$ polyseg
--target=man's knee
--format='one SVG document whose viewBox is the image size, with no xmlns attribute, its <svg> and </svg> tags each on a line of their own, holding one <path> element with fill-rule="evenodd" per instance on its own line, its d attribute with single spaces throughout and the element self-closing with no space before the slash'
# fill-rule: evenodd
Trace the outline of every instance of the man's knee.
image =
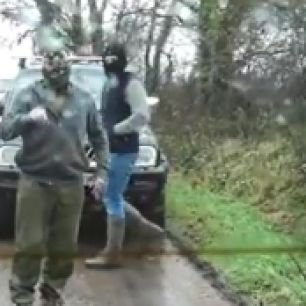
<svg viewBox="0 0 306 306">
<path fill-rule="evenodd" d="M 34 238 L 29 239 L 16 241 L 16 251 L 17 253 L 26 254 L 30 256 L 39 256 L 39 257 L 44 255 L 46 250 L 45 247 L 44 240 L 37 237 L 39 239 L 32 239 Z"/>
<path fill-rule="evenodd" d="M 124 218 L 125 216 L 124 201 L 121 199 L 120 198 L 116 199 L 106 197 L 105 196 L 104 201 L 106 208 L 107 214 L 113 216 L 120 218 Z"/>
</svg>

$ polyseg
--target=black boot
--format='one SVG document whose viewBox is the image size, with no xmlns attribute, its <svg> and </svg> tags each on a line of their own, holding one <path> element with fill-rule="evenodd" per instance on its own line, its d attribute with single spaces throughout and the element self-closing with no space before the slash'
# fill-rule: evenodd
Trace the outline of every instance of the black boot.
<svg viewBox="0 0 306 306">
<path fill-rule="evenodd" d="M 42 300 L 41 306 L 62 306 L 64 305 L 64 301 L 59 292 L 48 284 L 42 284 L 39 289 L 41 294 L 41 302 Z"/>
</svg>

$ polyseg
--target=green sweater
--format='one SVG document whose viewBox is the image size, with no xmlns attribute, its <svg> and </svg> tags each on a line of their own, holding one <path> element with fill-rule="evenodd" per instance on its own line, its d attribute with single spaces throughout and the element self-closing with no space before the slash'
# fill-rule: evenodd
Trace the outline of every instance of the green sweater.
<svg viewBox="0 0 306 306">
<path fill-rule="evenodd" d="M 98 175 L 103 176 L 107 165 L 108 151 L 108 144 L 98 111 L 93 100 L 90 95 L 81 89 L 71 84 L 67 93 L 64 98 L 64 104 L 60 111 L 55 111 L 55 103 L 58 98 L 52 89 L 47 86 L 43 81 L 39 81 L 28 87 L 22 90 L 10 101 L 7 104 L 1 125 L 1 138 L 7 141 L 21 136 L 23 141 L 22 149 L 16 154 L 16 164 L 20 168 L 21 172 L 41 182 L 54 183 L 70 183 L 82 179 L 82 174 L 89 169 L 89 164 L 84 148 L 88 139 L 91 144 L 97 160 L 98 168 Z M 40 122 L 31 120 L 27 115 L 31 110 L 38 106 L 42 106 L 47 110 L 48 118 L 48 122 Z"/>
</svg>

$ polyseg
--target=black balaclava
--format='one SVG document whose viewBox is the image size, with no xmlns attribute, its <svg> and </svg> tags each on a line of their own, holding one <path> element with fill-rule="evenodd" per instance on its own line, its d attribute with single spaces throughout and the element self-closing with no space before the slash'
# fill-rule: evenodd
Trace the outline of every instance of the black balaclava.
<svg viewBox="0 0 306 306">
<path fill-rule="evenodd" d="M 65 93 L 68 89 L 70 73 L 70 67 L 64 52 L 58 51 L 54 51 L 52 52 L 45 52 L 43 56 L 44 57 L 42 71 L 44 78 L 47 82 L 56 92 L 61 93 Z"/>
<path fill-rule="evenodd" d="M 124 45 L 123 45 L 119 43 L 112 43 L 108 46 L 107 46 L 104 52 L 103 57 L 103 61 L 104 67 L 106 74 L 108 74 L 113 73 L 118 74 L 122 73 L 125 69 L 127 65 L 127 58 L 126 51 Z"/>
</svg>

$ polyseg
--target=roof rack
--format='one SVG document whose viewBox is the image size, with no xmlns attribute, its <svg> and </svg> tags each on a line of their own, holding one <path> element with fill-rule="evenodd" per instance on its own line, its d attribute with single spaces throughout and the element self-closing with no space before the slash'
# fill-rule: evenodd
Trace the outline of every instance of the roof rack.
<svg viewBox="0 0 306 306">
<path fill-rule="evenodd" d="M 67 57 L 68 61 L 72 64 L 93 64 L 93 63 L 97 64 L 101 64 L 102 62 L 102 57 L 96 56 L 78 56 L 72 55 L 74 56 L 69 56 Z M 18 64 L 21 70 L 27 67 L 39 66 L 42 65 L 43 57 L 41 56 L 35 56 L 31 57 L 17 57 L 18 61 Z"/>
<path fill-rule="evenodd" d="M 68 56 L 68 61 L 72 63 L 76 63 L 80 64 L 85 63 L 83 64 L 92 63 L 102 63 L 102 57 L 96 56 Z"/>
</svg>

